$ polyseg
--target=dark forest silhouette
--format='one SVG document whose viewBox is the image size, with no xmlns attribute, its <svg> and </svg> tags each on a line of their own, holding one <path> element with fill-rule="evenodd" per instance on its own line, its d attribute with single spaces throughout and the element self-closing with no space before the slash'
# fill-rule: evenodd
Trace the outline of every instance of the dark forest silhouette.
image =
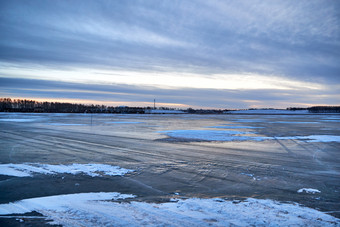
<svg viewBox="0 0 340 227">
<path fill-rule="evenodd" d="M 113 113 L 136 114 L 141 114 L 148 113 L 148 110 L 154 109 L 154 107 L 139 107 L 117 106 L 117 107 L 101 105 L 94 105 L 78 104 L 62 102 L 41 102 L 33 100 L 19 99 L 4 98 L 0 98 L 0 112 L 20 112 L 53 113 Z M 224 110 L 219 110 L 211 109 L 213 110 L 201 109 L 194 109 L 190 108 L 182 111 L 188 113 L 213 114 L 222 114 Z M 180 110 L 175 108 L 159 107 L 158 110 Z"/>
<path fill-rule="evenodd" d="M 33 100 L 19 99 L 4 98 L 0 98 L 0 112 L 21 112 L 54 113 L 121 113 L 134 114 L 136 113 L 143 114 L 147 112 L 147 110 L 153 109 L 153 107 L 137 107 L 119 106 L 115 107 L 102 105 L 94 105 L 78 104 L 62 102 L 41 102 Z M 307 110 L 311 113 L 340 113 L 340 106 L 313 106 L 315 107 L 304 108 L 292 107 L 286 109 L 292 111 L 303 110 Z M 196 114 L 221 114 L 229 111 L 228 110 L 206 109 L 197 109 L 190 108 L 181 111 L 188 113 Z M 179 110 L 174 108 L 160 107 L 159 106 L 158 110 Z"/>
</svg>

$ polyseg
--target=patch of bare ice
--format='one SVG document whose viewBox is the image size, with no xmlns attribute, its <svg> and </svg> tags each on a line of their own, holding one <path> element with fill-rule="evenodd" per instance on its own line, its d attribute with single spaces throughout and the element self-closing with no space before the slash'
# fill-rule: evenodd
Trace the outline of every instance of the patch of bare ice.
<svg viewBox="0 0 340 227">
<path fill-rule="evenodd" d="M 285 124 L 319 124 L 319 122 L 304 122 L 290 121 L 273 121 L 269 123 L 278 123 L 282 124 L 280 123 Z"/>
<path fill-rule="evenodd" d="M 69 123 L 46 123 L 46 125 L 62 126 L 77 126 L 86 125 L 84 124 Z"/>
<path fill-rule="evenodd" d="M 304 140 L 307 142 L 340 142 L 340 136 L 330 135 L 320 135 L 298 136 L 276 137 L 268 137 L 258 136 L 254 135 L 254 136 L 248 134 L 254 134 L 254 132 L 237 131 L 227 130 L 172 130 L 170 131 L 161 131 L 158 133 L 163 133 L 173 138 L 182 139 L 192 140 L 213 141 L 251 141 L 276 140 Z"/>
<path fill-rule="evenodd" d="M 144 122 L 135 122 L 121 121 L 116 121 L 112 122 L 105 122 L 108 124 L 140 124 Z"/>
<path fill-rule="evenodd" d="M 173 130 L 171 131 L 161 131 L 158 133 L 164 133 L 173 138 L 185 139 L 192 140 L 216 141 L 224 141 L 243 140 L 247 140 L 247 137 L 241 137 L 236 135 L 245 134 L 248 132 L 237 131 L 225 130 Z"/>
<path fill-rule="evenodd" d="M 17 119 L 11 118 L 7 118 L 5 119 L 0 119 L 0 121 L 7 122 L 32 122 L 36 120 L 37 119 Z"/>
<path fill-rule="evenodd" d="M 308 110 L 299 110 L 293 111 L 282 109 L 251 109 L 247 110 L 238 110 L 230 111 L 227 113 L 242 114 L 277 114 L 281 115 L 282 114 L 290 114 L 294 115 L 299 114 L 309 114 Z"/>
<path fill-rule="evenodd" d="M 207 128 L 220 128 L 225 129 L 223 128 L 228 129 L 251 129 L 264 128 L 262 127 L 249 126 L 237 125 L 225 125 L 221 126 L 211 126 Z"/>
<path fill-rule="evenodd" d="M 259 119 L 237 119 L 233 121 L 238 122 L 245 122 L 249 123 L 256 122 L 262 122 L 265 120 Z"/>
<path fill-rule="evenodd" d="M 282 140 L 287 139 L 293 139 L 306 140 L 306 142 L 340 142 L 340 136 L 330 135 L 311 135 L 309 136 L 304 136 L 286 137 L 276 137 L 274 138 Z"/>
</svg>

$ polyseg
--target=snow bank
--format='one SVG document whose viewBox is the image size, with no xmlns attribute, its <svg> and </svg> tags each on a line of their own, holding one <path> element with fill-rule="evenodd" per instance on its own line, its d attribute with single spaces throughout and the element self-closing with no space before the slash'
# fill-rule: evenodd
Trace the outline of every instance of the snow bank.
<svg viewBox="0 0 340 227">
<path fill-rule="evenodd" d="M 27 199 L 12 203 L 4 204 L 0 204 L 0 215 L 21 214 L 28 212 L 36 211 L 47 217 L 47 219 L 52 220 L 51 224 L 59 224 L 65 226 L 179 226 L 263 226 L 336 226 L 340 224 L 339 219 L 310 208 L 303 207 L 297 204 L 291 204 L 281 203 L 270 200 L 248 199 L 244 202 L 234 201 L 228 201 L 221 199 L 205 199 L 193 198 L 185 200 L 181 199 L 170 202 L 158 204 L 132 201 L 133 202 L 124 202 L 124 199 L 135 197 L 132 195 L 126 195 L 113 192 L 111 193 L 99 193 L 87 193 L 64 195 Z"/>
<path fill-rule="evenodd" d="M 301 189 L 300 189 L 296 192 L 300 193 L 304 193 L 303 192 L 311 194 L 320 193 L 322 192 L 316 189 L 308 188 L 303 188 Z"/>
<path fill-rule="evenodd" d="M 64 173 L 69 174 L 85 174 L 94 177 L 104 175 L 114 176 L 115 175 L 123 175 L 129 172 L 132 172 L 133 170 L 121 168 L 118 166 L 114 166 L 103 164 L 82 164 L 60 165 L 55 165 L 35 163 L 26 163 L 22 164 L 0 164 L 0 174 L 3 175 L 13 176 L 20 177 L 29 177 L 33 174 L 60 174 Z"/>
</svg>

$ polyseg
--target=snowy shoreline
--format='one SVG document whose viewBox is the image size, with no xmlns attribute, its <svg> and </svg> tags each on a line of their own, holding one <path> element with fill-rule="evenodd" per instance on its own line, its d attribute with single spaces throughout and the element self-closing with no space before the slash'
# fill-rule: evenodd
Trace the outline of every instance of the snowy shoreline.
<svg viewBox="0 0 340 227">
<path fill-rule="evenodd" d="M 52 220 L 49 224 L 59 224 L 65 226 L 102 226 L 106 225 L 129 226 L 127 225 L 140 226 L 144 225 L 153 226 L 227 226 L 231 225 L 242 226 L 254 225 L 259 226 L 339 226 L 340 220 L 332 216 L 308 207 L 304 207 L 296 203 L 281 203 L 276 201 L 250 198 L 244 201 L 230 201 L 219 198 L 211 199 L 190 198 L 188 199 L 173 199 L 169 202 L 161 203 L 149 203 L 130 200 L 137 196 L 129 194 L 122 194 L 115 192 L 101 192 L 99 193 L 84 193 L 52 196 L 28 199 L 6 204 L 0 204 L 0 215 L 17 215 L 35 211 L 44 215 L 47 219 Z M 123 201 L 128 198 L 130 201 Z"/>
</svg>

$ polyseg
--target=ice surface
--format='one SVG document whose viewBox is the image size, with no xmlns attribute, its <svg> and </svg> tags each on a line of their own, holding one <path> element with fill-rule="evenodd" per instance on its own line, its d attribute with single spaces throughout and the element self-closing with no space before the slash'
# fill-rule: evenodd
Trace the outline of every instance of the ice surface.
<svg viewBox="0 0 340 227">
<path fill-rule="evenodd" d="M 309 114 L 308 110 L 299 110 L 293 111 L 281 109 L 258 109 L 254 110 L 241 110 L 231 111 L 227 113 L 248 114 L 293 114 L 291 115 L 300 114 Z"/>
<path fill-rule="evenodd" d="M 120 122 L 118 121 L 114 122 L 107 122 L 105 123 L 112 124 L 140 124 L 144 122 L 135 122 L 121 121 Z"/>
<path fill-rule="evenodd" d="M 44 123 L 47 125 L 63 126 L 75 126 L 86 125 L 84 124 L 75 124 L 71 123 L 73 124 L 69 123 Z"/>
<path fill-rule="evenodd" d="M 340 136 L 330 135 L 321 135 L 299 136 L 277 137 L 250 136 L 243 134 L 254 133 L 254 132 L 231 131 L 229 130 L 173 130 L 171 131 L 161 131 L 158 133 L 164 133 L 169 136 L 173 138 L 182 139 L 192 140 L 213 141 L 255 141 L 272 140 L 276 139 L 277 140 L 304 140 L 307 142 L 340 142 Z"/>
<path fill-rule="evenodd" d="M 176 138 L 187 139 L 192 140 L 196 140 L 217 141 L 229 141 L 246 139 L 246 137 L 242 137 L 236 136 L 234 135 L 242 134 L 246 134 L 246 132 L 239 131 L 221 130 L 173 130 L 171 131 L 161 131 L 158 133 L 164 133 L 171 137 Z"/>
<path fill-rule="evenodd" d="M 25 177 L 32 176 L 32 174 L 60 174 L 64 173 L 69 174 L 85 174 L 94 177 L 104 175 L 114 176 L 115 175 L 123 175 L 129 172 L 132 172 L 133 170 L 121 168 L 118 166 L 114 166 L 103 164 L 82 164 L 60 165 L 55 165 L 35 163 L 26 163 L 22 164 L 0 164 L 0 175 L 4 175 L 20 177 Z"/>
<path fill-rule="evenodd" d="M 306 140 L 306 142 L 340 142 L 340 136 L 328 135 L 311 135 L 309 136 L 304 136 L 286 137 L 275 137 L 275 138 L 280 140 L 285 139 L 293 139 Z"/>
<path fill-rule="evenodd" d="M 12 203 L 4 204 L 0 204 L 0 215 L 22 214 L 28 212 L 37 211 L 52 221 L 51 224 L 59 224 L 65 226 L 178 226 L 252 226 L 337 226 L 340 224 L 340 220 L 322 212 L 295 204 L 281 203 L 271 200 L 263 200 L 250 198 L 242 202 L 238 201 L 235 202 L 217 198 L 213 199 L 205 199 L 193 198 L 185 200 L 179 199 L 164 203 L 159 204 L 133 201 L 124 203 L 124 199 L 131 198 L 135 196 L 111 192 L 113 193 L 102 193 L 85 193 L 44 197 L 27 199 Z"/>
<path fill-rule="evenodd" d="M 330 116 L 332 117 L 324 117 L 325 119 L 332 120 L 340 120 L 340 117 Z"/>
<path fill-rule="evenodd" d="M 243 175 L 249 176 L 250 177 L 254 180 L 260 180 L 260 178 L 254 176 L 254 174 L 246 173 L 240 173 Z"/>
<path fill-rule="evenodd" d="M 316 189 L 308 188 L 302 188 L 297 191 L 299 193 L 304 193 L 302 192 L 313 194 L 317 193 L 321 193 L 322 192 Z"/>
<path fill-rule="evenodd" d="M 263 128 L 263 127 L 247 126 L 231 125 L 225 125 L 221 126 L 211 126 L 207 128 L 220 128 L 224 129 L 222 128 L 229 129 L 250 129 Z"/>
<path fill-rule="evenodd" d="M 273 123 L 288 124 L 319 124 L 319 122 L 305 122 L 291 121 L 273 121 L 269 123 Z"/>
<path fill-rule="evenodd" d="M 260 119 L 237 119 L 233 121 L 238 122 L 245 122 L 250 123 L 255 122 L 253 123 L 260 122 L 264 122 L 264 120 Z"/>
<path fill-rule="evenodd" d="M 152 109 L 150 110 L 146 110 L 146 113 L 155 114 L 183 114 L 186 113 L 180 110 L 168 110 L 156 109 Z"/>
<path fill-rule="evenodd" d="M 8 119 L 0 119 L 0 121 L 9 122 L 31 122 L 36 120 L 34 119 L 15 119 L 12 118 Z"/>
<path fill-rule="evenodd" d="M 340 121 L 340 119 L 325 119 L 320 121 L 329 122 L 334 122 L 335 124 L 335 122 L 339 123 Z"/>
</svg>

